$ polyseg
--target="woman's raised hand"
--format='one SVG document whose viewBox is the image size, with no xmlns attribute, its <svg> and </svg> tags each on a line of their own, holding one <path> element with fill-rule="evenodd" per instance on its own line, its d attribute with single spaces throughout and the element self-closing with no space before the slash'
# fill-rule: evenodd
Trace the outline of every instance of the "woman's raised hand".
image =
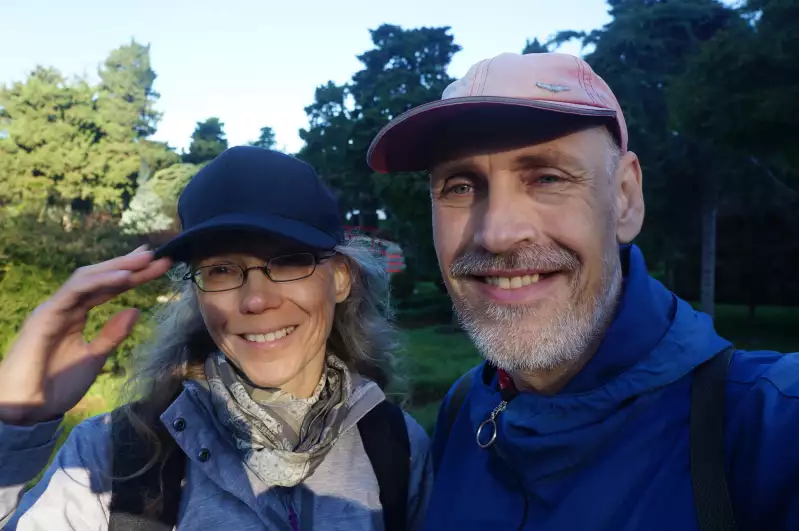
<svg viewBox="0 0 799 531">
<path fill-rule="evenodd" d="M 126 309 L 113 316 L 90 343 L 83 336 L 88 313 L 93 308 L 110 300 L 119 294 L 162 276 L 170 268 L 170 260 L 165 258 L 154 260 L 153 253 L 142 247 L 129 254 L 76 270 L 54 295 L 39 306 L 27 317 L 16 339 L 0 364 L 0 421 L 10 424 L 30 424 L 58 418 L 77 404 L 95 380 L 109 355 L 129 336 L 138 317 L 138 309 Z"/>
</svg>

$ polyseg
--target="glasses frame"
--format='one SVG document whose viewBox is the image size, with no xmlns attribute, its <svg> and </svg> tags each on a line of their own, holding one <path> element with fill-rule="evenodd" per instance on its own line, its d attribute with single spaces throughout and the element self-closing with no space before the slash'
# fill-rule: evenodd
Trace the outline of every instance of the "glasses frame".
<svg viewBox="0 0 799 531">
<path fill-rule="evenodd" d="M 312 276 L 315 272 L 318 265 L 336 255 L 336 251 L 330 251 L 323 254 L 316 254 L 307 252 L 295 253 L 277 256 L 270 259 L 261 266 L 243 267 L 237 264 L 232 263 L 218 264 L 212 264 L 193 269 L 184 275 L 183 280 L 193 282 L 198 289 L 207 293 L 216 293 L 236 290 L 245 285 L 250 271 L 255 270 L 259 270 L 273 282 L 278 283 L 284 283 L 298 281 Z M 220 265 L 224 265 L 238 268 L 241 272 L 241 283 L 235 287 L 218 290 L 211 290 L 203 289 L 197 281 L 197 272 L 208 267 L 215 267 Z M 313 260 L 313 265 L 311 271 L 306 275 L 296 278 L 285 280 L 276 280 L 272 277 L 269 265 L 275 260 L 282 259 L 295 256 L 310 256 Z"/>
</svg>

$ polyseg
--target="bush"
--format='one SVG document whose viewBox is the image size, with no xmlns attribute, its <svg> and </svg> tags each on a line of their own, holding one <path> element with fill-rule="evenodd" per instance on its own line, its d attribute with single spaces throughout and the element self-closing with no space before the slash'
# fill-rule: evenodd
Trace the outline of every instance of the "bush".
<svg viewBox="0 0 799 531">
<path fill-rule="evenodd" d="M 411 274 L 406 271 L 401 271 L 391 275 L 391 294 L 398 300 L 406 300 L 413 296 L 415 288 L 415 281 Z"/>
<path fill-rule="evenodd" d="M 27 264 L 7 263 L 0 266 L 0 349 L 0 360 L 10 346 L 27 316 L 42 302 L 52 295 L 68 277 L 69 273 L 59 272 Z M 156 305 L 158 296 L 165 292 L 165 286 L 160 282 L 153 282 L 123 294 L 111 301 L 94 309 L 90 312 L 85 335 L 88 340 L 92 340 L 111 316 L 123 309 L 134 307 L 143 311 L 138 324 L 131 335 L 117 350 L 109 360 L 108 370 L 115 370 L 123 366 L 130 360 L 135 348 L 149 337 L 153 322 L 147 318 Z"/>
<path fill-rule="evenodd" d="M 9 347 L 29 313 L 56 291 L 76 268 L 95 263 L 129 252 L 137 246 L 142 239 L 122 234 L 114 218 L 98 216 L 80 218 L 67 233 L 58 219 L 38 221 L 35 216 L 25 214 L 17 216 L 4 215 L 0 220 L 0 349 L 0 358 Z M 115 369 L 125 364 L 137 344 L 145 340 L 151 326 L 145 316 L 156 306 L 158 296 L 167 292 L 166 282 L 157 281 L 126 293 L 90 312 L 86 328 L 87 339 L 93 338 L 111 316 L 124 308 L 134 307 L 143 311 L 144 315 L 130 337 L 109 360 L 109 367 Z"/>
</svg>

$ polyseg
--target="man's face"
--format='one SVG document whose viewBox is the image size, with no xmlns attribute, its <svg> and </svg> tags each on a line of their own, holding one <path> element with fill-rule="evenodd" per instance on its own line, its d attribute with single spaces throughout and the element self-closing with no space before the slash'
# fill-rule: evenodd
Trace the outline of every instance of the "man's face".
<svg viewBox="0 0 799 531">
<path fill-rule="evenodd" d="M 622 279 L 617 243 L 631 240 L 640 228 L 643 217 L 639 167 L 632 153 L 620 157 L 604 127 L 593 127 L 520 147 L 518 142 L 490 146 L 458 146 L 431 168 L 431 189 L 435 245 L 441 269 L 460 320 L 485 358 L 507 371 L 522 372 L 556 368 L 579 359 L 612 318 Z"/>
</svg>

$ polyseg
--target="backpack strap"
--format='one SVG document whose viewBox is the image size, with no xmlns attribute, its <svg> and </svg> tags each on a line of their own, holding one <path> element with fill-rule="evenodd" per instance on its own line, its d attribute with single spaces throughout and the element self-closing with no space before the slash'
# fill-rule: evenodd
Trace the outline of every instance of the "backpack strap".
<svg viewBox="0 0 799 531">
<path fill-rule="evenodd" d="M 735 351 L 734 347 L 729 347 L 698 367 L 693 374 L 690 417 L 690 461 L 694 499 L 700 531 L 733 531 L 737 529 L 727 481 L 724 435 L 724 401 L 729 363 Z"/>
<path fill-rule="evenodd" d="M 383 518 L 386 531 L 406 531 L 408 527 L 407 517 L 409 493 L 409 481 L 411 460 L 410 441 L 403 411 L 399 406 L 384 400 L 364 416 L 357 424 L 363 445 L 375 473 L 379 488 L 379 497 L 383 510 Z"/>
<path fill-rule="evenodd" d="M 480 365 L 471 369 L 466 373 L 457 381 L 446 406 L 446 433 L 449 434 L 470 389 L 473 376 L 476 371 L 480 369 Z"/>
<path fill-rule="evenodd" d="M 139 472 L 152 458 L 155 449 L 153 443 L 140 435 L 134 428 L 124 411 L 120 408 L 112 413 L 113 450 L 112 489 L 110 512 L 109 531 L 172 531 L 176 525 L 181 493 L 181 484 L 184 477 L 186 457 L 163 426 L 159 425 L 156 433 L 161 444 L 162 451 L 158 461 L 142 474 L 129 479 L 119 479 Z M 129 406 L 136 409 L 136 403 Z M 161 498 L 159 503 L 152 502 Z"/>
</svg>

